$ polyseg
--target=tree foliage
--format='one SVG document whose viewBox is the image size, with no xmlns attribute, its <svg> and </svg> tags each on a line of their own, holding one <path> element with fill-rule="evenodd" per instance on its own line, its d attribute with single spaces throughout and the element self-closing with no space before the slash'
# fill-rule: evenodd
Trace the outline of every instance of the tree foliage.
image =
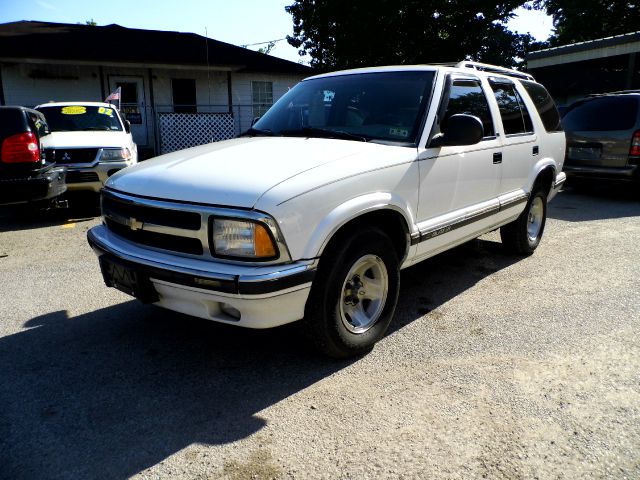
<svg viewBox="0 0 640 480">
<path fill-rule="evenodd" d="M 582 0 L 578 1 L 572 0 L 535 0 L 529 4 L 529 8 L 544 10 L 553 17 L 554 32 L 549 41 L 553 46 L 562 45 L 628 33 L 639 30 L 640 10 L 640 1 L 606 0 Z"/>
<path fill-rule="evenodd" d="M 287 38 L 290 44 L 298 49 L 301 55 L 307 54 L 311 55 L 311 65 L 321 69 L 347 68 L 388 64 L 412 64 L 456 61 L 468 59 L 510 66 L 516 65 L 533 43 L 532 36 L 513 33 L 506 28 L 505 22 L 513 16 L 513 10 L 526 2 L 519 0 L 506 0 L 494 2 L 486 0 L 465 1 L 461 0 L 299 0 L 284 9 L 293 16 L 293 35 Z"/>
</svg>

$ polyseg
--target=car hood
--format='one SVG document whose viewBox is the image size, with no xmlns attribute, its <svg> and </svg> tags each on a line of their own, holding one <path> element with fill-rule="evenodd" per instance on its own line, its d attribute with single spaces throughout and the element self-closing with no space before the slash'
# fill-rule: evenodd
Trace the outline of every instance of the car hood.
<svg viewBox="0 0 640 480">
<path fill-rule="evenodd" d="M 42 137 L 42 143 L 45 148 L 77 148 L 100 147 L 127 147 L 131 144 L 130 135 L 125 132 L 113 131 L 65 131 L 63 132 L 53 132 L 50 134 Z"/>
<path fill-rule="evenodd" d="M 106 183 L 107 187 L 121 192 L 157 198 L 185 201 L 215 205 L 252 208 L 263 194 L 273 187 L 295 176 L 331 162 L 360 153 L 368 148 L 384 147 L 362 142 L 329 139 L 286 137 L 244 137 L 201 146 L 164 155 L 138 164 L 114 175 Z"/>
</svg>

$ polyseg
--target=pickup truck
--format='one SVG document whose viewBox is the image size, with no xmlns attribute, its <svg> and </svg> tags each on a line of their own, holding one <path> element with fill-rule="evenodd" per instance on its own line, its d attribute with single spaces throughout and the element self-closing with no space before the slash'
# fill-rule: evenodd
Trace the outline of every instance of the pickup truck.
<svg viewBox="0 0 640 480">
<path fill-rule="evenodd" d="M 0 111 L 0 205 L 28 203 L 29 202 L 47 203 L 55 200 L 58 196 L 66 191 L 65 177 L 66 171 L 47 158 L 42 147 L 42 138 L 48 136 L 49 132 L 45 117 L 40 113 L 34 110 L 18 106 L 1 106 Z"/>
<path fill-rule="evenodd" d="M 497 228 L 508 251 L 530 256 L 542 240 L 548 203 L 562 186 L 565 137 L 555 105 L 545 88 L 525 73 L 466 61 L 456 65 L 381 67 L 337 72 L 310 77 L 289 90 L 243 137 L 168 154 L 128 169 L 109 178 L 102 193 L 103 224 L 88 231 L 88 241 L 98 255 L 105 283 L 147 302 L 206 319 L 250 328 L 266 328 L 300 320 L 319 351 L 336 358 L 366 353 L 384 335 L 393 316 L 400 287 L 400 270 Z"/>
</svg>

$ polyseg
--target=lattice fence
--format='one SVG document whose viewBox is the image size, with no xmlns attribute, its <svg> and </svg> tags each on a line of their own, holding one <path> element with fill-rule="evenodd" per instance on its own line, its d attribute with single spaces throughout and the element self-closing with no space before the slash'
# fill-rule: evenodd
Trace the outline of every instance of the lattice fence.
<svg viewBox="0 0 640 480">
<path fill-rule="evenodd" d="M 195 146 L 232 138 L 236 135 L 233 115 L 227 113 L 197 113 L 193 114 L 179 113 L 158 113 L 158 121 L 160 140 L 160 150 L 162 154 Z"/>
</svg>

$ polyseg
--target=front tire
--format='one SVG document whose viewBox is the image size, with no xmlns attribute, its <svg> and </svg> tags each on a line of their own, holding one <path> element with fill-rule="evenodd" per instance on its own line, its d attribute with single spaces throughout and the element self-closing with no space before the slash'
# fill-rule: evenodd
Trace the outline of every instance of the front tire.
<svg viewBox="0 0 640 480">
<path fill-rule="evenodd" d="M 321 258 L 319 268 L 307 303 L 303 322 L 312 342 L 319 351 L 334 358 L 345 358 L 369 352 L 384 335 L 394 314 L 399 290 L 399 262 L 394 246 L 386 234 L 377 228 L 366 228 L 347 236 L 342 236 L 331 243 Z"/>
<path fill-rule="evenodd" d="M 525 209 L 515 221 L 501 227 L 500 232 L 502 242 L 506 249 L 513 253 L 521 255 L 531 255 L 539 245 L 543 234 L 546 222 L 547 206 L 547 191 L 539 185 L 535 186 Z"/>
</svg>

